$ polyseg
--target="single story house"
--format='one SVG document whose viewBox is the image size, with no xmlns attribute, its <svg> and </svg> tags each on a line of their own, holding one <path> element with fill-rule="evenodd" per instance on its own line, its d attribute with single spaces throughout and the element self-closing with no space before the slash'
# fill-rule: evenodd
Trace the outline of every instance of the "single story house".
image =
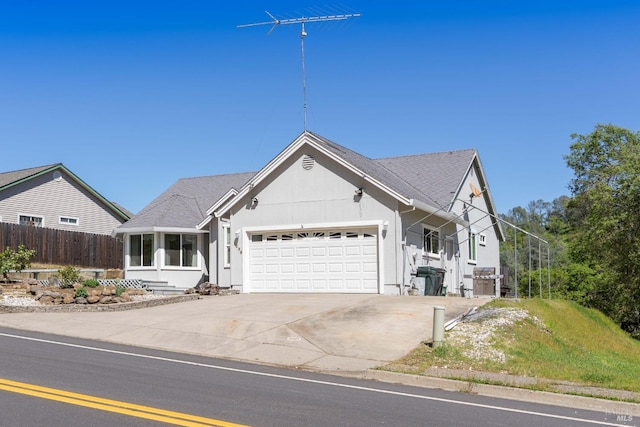
<svg viewBox="0 0 640 427">
<path fill-rule="evenodd" d="M 378 159 L 371 159 L 306 130 L 258 172 L 232 174 L 181 179 L 114 232 L 125 237 L 125 278 L 165 282 L 180 288 L 189 288 L 204 280 L 247 293 L 369 293 L 399 295 L 420 287 L 419 267 L 435 267 L 448 293 L 459 294 L 472 293 L 499 296 L 499 245 L 503 235 L 478 153 L 473 149 Z"/>
<path fill-rule="evenodd" d="M 60 163 L 37 167 L 0 173 L 0 222 L 26 225 L 97 234 L 110 235 L 114 229 L 131 218 L 132 214 L 122 207 L 108 200 Z"/>
</svg>

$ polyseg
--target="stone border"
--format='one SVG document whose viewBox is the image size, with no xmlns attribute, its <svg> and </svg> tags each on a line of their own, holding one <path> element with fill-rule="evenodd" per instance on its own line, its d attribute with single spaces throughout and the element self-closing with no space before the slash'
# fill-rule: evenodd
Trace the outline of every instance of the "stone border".
<svg viewBox="0 0 640 427">
<path fill-rule="evenodd" d="M 0 305 L 0 314 L 5 313 L 60 312 L 114 312 L 131 310 L 158 306 L 200 299 L 202 297 L 198 294 L 191 294 L 187 295 L 169 296 L 141 301 L 135 301 L 123 303 L 105 304 L 70 304 L 52 305 L 30 306 L 16 306 Z"/>
</svg>

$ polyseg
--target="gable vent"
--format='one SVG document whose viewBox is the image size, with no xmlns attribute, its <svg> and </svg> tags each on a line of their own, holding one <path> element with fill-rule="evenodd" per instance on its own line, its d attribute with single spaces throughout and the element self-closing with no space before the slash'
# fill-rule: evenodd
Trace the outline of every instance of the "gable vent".
<svg viewBox="0 0 640 427">
<path fill-rule="evenodd" d="M 302 165 L 303 169 L 308 170 L 312 169 L 315 163 L 315 161 L 313 157 L 309 155 L 304 155 L 302 159 Z"/>
</svg>

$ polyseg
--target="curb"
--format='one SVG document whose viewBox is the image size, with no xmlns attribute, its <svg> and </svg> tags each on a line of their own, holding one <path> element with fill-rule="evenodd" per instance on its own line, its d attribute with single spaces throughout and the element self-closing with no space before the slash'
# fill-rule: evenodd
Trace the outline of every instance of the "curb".
<svg viewBox="0 0 640 427">
<path fill-rule="evenodd" d="M 483 396 L 566 407 L 594 411 L 600 411 L 610 414 L 628 414 L 634 416 L 640 416 L 640 404 L 589 397 L 525 389 L 503 386 L 482 384 L 471 382 L 399 373 L 370 369 L 363 373 L 362 378 L 380 381 L 454 392 L 459 392 Z"/>
</svg>

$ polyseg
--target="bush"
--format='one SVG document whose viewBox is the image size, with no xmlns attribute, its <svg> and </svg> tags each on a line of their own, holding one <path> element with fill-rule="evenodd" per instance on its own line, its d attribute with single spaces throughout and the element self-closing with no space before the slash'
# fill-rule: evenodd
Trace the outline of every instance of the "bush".
<svg viewBox="0 0 640 427">
<path fill-rule="evenodd" d="M 72 266 L 66 266 L 58 269 L 58 275 L 61 280 L 60 287 L 63 288 L 67 288 L 72 287 L 74 283 L 82 282 L 82 278 L 80 274 L 80 270 L 75 268 Z"/>
<path fill-rule="evenodd" d="M 119 297 L 123 294 L 122 293 L 127 289 L 125 287 L 118 284 L 116 287 L 116 296 Z"/>
<path fill-rule="evenodd" d="M 98 280 L 94 279 L 88 279 L 83 282 L 83 285 L 86 287 L 94 288 L 98 286 L 99 284 Z"/>
<path fill-rule="evenodd" d="M 75 290 L 75 296 L 76 298 L 81 297 L 85 298 L 89 295 L 88 294 L 87 290 L 83 287 L 84 288 L 79 288 Z"/>
<path fill-rule="evenodd" d="M 17 252 L 7 246 L 4 251 L 0 253 L 0 272 L 5 282 L 8 281 L 8 273 L 13 270 L 17 272 L 21 271 L 30 265 L 30 260 L 36 254 L 35 250 L 27 249 L 25 245 L 19 245 Z"/>
</svg>

